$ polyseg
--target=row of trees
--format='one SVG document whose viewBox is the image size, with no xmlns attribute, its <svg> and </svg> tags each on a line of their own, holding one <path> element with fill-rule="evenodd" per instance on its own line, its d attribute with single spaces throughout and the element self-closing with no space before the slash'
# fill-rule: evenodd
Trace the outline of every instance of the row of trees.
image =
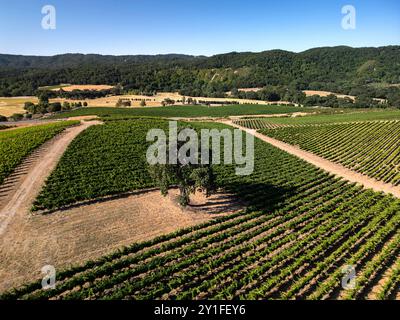
<svg viewBox="0 0 400 320">
<path fill-rule="evenodd" d="M 131 100 L 127 99 L 118 99 L 117 104 L 116 102 L 116 107 L 130 107 L 132 105 Z M 139 105 L 143 107 L 147 105 L 145 100 L 143 99 L 141 99 Z"/>
<path fill-rule="evenodd" d="M 57 102 L 49 103 L 49 96 L 48 92 L 43 92 L 38 96 L 39 100 L 38 104 L 34 104 L 33 102 L 25 102 L 24 106 L 24 110 L 25 110 L 30 114 L 42 114 L 51 113 L 70 110 L 74 108 L 86 107 L 88 104 L 85 100 L 82 104 L 82 102 L 75 102 L 71 103 L 64 101 L 63 103 Z"/>
</svg>

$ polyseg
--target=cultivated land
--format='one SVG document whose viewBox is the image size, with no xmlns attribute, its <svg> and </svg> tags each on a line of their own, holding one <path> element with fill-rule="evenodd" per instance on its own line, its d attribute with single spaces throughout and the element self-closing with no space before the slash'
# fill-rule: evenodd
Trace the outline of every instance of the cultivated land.
<svg viewBox="0 0 400 320">
<path fill-rule="evenodd" d="M 143 99 L 146 103 L 146 107 L 160 107 L 165 99 L 169 99 L 174 100 L 176 105 L 182 105 L 182 102 L 183 96 L 178 93 L 170 92 L 158 92 L 155 96 L 135 95 L 128 94 L 115 96 L 110 96 L 92 99 L 80 100 L 81 101 L 86 101 L 90 107 L 115 107 L 115 106 L 119 99 L 128 100 L 130 101 L 132 107 L 138 107 L 142 108 L 140 105 Z M 0 115 L 9 116 L 15 113 L 25 113 L 23 107 L 25 102 L 39 103 L 37 97 L 33 96 L 27 96 L 25 97 L 0 97 Z M 246 99 L 220 98 L 198 97 L 191 97 L 198 101 L 224 103 L 234 101 L 238 104 L 273 105 L 277 102 L 272 102 L 256 100 Z M 39 89 L 44 89 L 56 91 L 61 89 L 70 92 L 73 90 L 101 90 L 114 88 L 113 86 L 103 85 L 59 85 L 55 86 L 42 87 Z M 65 102 L 74 103 L 79 100 L 75 100 L 60 98 L 55 98 L 50 100 L 50 102 Z M 284 101 L 280 101 L 279 104 L 285 105 L 290 103 Z M 188 96 L 185 97 L 187 100 Z"/>
<path fill-rule="evenodd" d="M 305 117 L 273 117 L 266 119 L 241 119 L 237 121 L 244 120 L 239 124 L 245 126 L 252 126 L 253 129 L 260 129 L 265 127 L 263 126 L 274 125 L 288 125 L 292 126 L 307 125 L 313 125 L 328 124 L 367 121 L 384 120 L 400 120 L 400 109 L 364 109 L 358 110 L 353 109 L 349 110 L 338 110 L 338 112 L 333 114 L 331 112 L 316 114 L 311 114 Z"/>
<path fill-rule="evenodd" d="M 52 99 L 48 102 L 84 102 L 89 106 L 55 114 L 34 115 L 42 119 L 0 123 L 0 299 L 316 299 L 400 299 L 400 87 L 400 46 L 373 48 L 354 48 L 339 46 L 312 49 L 297 53 L 280 50 L 223 54 L 209 57 L 181 55 L 123 56 L 69 54 L 45 57 L 0 54 L 0 96 L 15 98 L 0 98 L 0 115 L 25 114 L 24 102 L 37 103 L 38 86 L 57 84 L 38 89 L 51 90 L 50 96 L 75 97 L 80 100 Z M 255 136 L 254 172 L 248 176 L 235 175 L 236 165 L 213 165 L 218 193 L 208 198 L 198 191 L 185 209 L 178 205 L 176 185 L 164 198 L 150 175 L 146 158 L 148 129 L 168 129 L 168 119 L 197 129 L 233 130 L 237 127 Z M 42 270 L 46 264 L 56 267 L 56 287 L 52 290 L 42 290 Z M 355 287 L 345 288 L 344 266 L 355 267 Z M 39 107 L 29 106 L 30 111 L 57 110 L 59 104 Z M 195 100 L 188 106 L 178 92 Z M 255 99 L 288 100 L 296 103 L 260 101 Z M 229 89 L 237 96 L 251 99 L 237 99 L 228 94 Z M 331 94 L 346 99 L 324 98 Z M 301 104 L 320 107 L 302 108 Z M 119 103 L 130 107 L 116 108 Z M 227 98 L 205 98 L 221 95 Z"/>
<path fill-rule="evenodd" d="M 199 196 L 192 200 L 202 208 L 192 207 L 182 210 L 171 196 L 163 198 L 158 190 L 146 190 L 122 197 L 117 197 L 76 206 L 67 210 L 53 212 L 51 215 L 27 215 L 26 210 L 20 210 L 7 227 L 2 237 L 2 246 L 0 250 L 0 291 L 19 286 L 29 281 L 33 281 L 41 277 L 41 268 L 45 265 L 50 263 L 61 269 L 84 263 L 91 259 L 97 259 L 104 255 L 134 243 L 150 240 L 156 237 L 212 220 L 238 211 L 241 207 L 231 202 L 229 195 L 219 193 L 206 200 Z M 32 170 L 37 170 L 35 165 Z"/>
<path fill-rule="evenodd" d="M 6 182 L 6 187 L 2 189 L 2 198 L 6 198 L 5 205 L 2 206 L 0 212 L 0 236 L 6 231 L 9 224 L 17 213 L 26 212 L 37 194 L 37 191 L 44 182 L 49 173 L 54 167 L 58 160 L 65 150 L 71 140 L 93 123 L 86 123 L 66 130 L 65 134 L 59 139 L 48 149 L 48 153 L 45 158 L 41 160 L 39 164 L 34 169 L 27 173 L 25 179 L 18 180 L 18 178 L 22 173 L 15 175 L 14 179 L 11 179 Z M 19 136 L 8 140 L 9 145 L 18 146 L 18 144 L 13 142 L 21 140 L 30 140 Z M 11 194 L 8 192 L 17 185 L 12 182 L 15 182 L 15 177 L 19 183 L 20 182 L 17 189 Z M 43 138 L 40 134 L 35 136 L 32 132 L 33 137 L 32 140 L 37 144 L 38 137 Z"/>
<path fill-rule="evenodd" d="M 340 178 L 347 174 L 329 175 L 330 169 L 312 161 L 300 153 L 289 154 L 273 146 L 275 139 L 255 139 L 255 170 L 252 175 L 243 177 L 234 174 L 234 166 L 214 166 L 218 184 L 224 191 L 209 201 L 196 197 L 192 210 L 182 211 L 171 198 L 162 198 L 157 191 L 149 190 L 153 185 L 147 170 L 145 136 L 149 128 L 168 128 L 165 120 L 144 117 L 223 117 L 266 113 L 277 114 L 294 112 L 279 106 L 238 106 L 213 108 L 186 106 L 176 107 L 132 109 L 100 108 L 83 108 L 62 115 L 67 116 L 100 115 L 105 122 L 86 129 L 73 140 L 59 161 L 53 161 L 49 178 L 35 189 L 39 196 L 33 198 L 10 219 L 2 239 L 7 245 L 1 248 L 0 270 L 3 290 L 40 278 L 40 267 L 51 263 L 58 269 L 56 290 L 41 291 L 41 281 L 34 281 L 16 291 L 7 292 L 0 298 L 115 299 L 231 299 L 235 298 L 322 299 L 399 299 L 400 223 L 400 200 L 392 195 L 372 191 Z M 261 131 L 266 134 L 287 130 L 288 139 L 308 137 L 304 142 L 326 140 L 330 148 L 341 148 L 344 159 L 350 159 L 350 151 L 374 149 L 390 152 L 388 144 L 379 144 L 378 137 L 396 139 L 397 121 L 370 121 L 392 119 L 398 117 L 399 111 L 380 111 L 332 115 L 311 115 L 302 117 L 237 120 L 239 124 L 260 128 L 265 122 L 271 130 Z M 352 291 L 341 288 L 342 265 L 355 265 L 357 273 L 357 285 Z M 229 128 L 221 123 L 190 123 L 195 128 Z M 40 161 L 27 166 L 35 172 Z M 38 212 L 28 214 L 31 203 Z M 376 160 L 372 165 L 379 169 L 382 161 Z M 9 275 L 14 271 L 18 275 L 13 279 Z M 371 134 L 371 140 L 361 140 Z M 333 163 L 323 158 L 328 166 Z M 394 153 L 399 147 L 392 145 Z M 385 157 L 381 151 L 375 155 Z M 365 163 L 372 161 L 367 155 Z"/>
<path fill-rule="evenodd" d="M 389 182 L 394 182 L 392 181 L 378 181 L 374 179 L 358 173 L 343 166 L 315 155 L 315 154 L 302 150 L 296 145 L 295 146 L 267 136 L 269 134 L 272 136 L 279 136 L 278 132 L 278 128 L 264 129 L 260 130 L 260 133 L 253 129 L 240 127 L 240 126 L 229 121 L 224 121 L 224 123 L 237 127 L 280 149 L 296 156 L 330 173 L 343 178 L 351 182 L 354 182 L 364 186 L 366 188 L 370 188 L 378 192 L 383 192 L 392 194 L 400 198 L 400 188 Z M 357 149 L 357 139 L 359 144 L 364 145 L 360 141 L 359 137 L 353 137 L 356 141 L 351 147 L 342 144 L 341 147 L 353 148 Z M 375 163 L 375 169 L 388 170 L 388 165 L 386 164 L 380 167 Z M 390 177 L 396 176 L 399 173 L 393 165 Z M 372 158 L 368 155 L 362 154 L 363 155 L 357 154 L 361 158 L 365 157 Z M 387 154 L 381 158 L 387 160 Z"/>
<path fill-rule="evenodd" d="M 63 118 L 92 115 L 103 116 L 135 117 L 139 116 L 160 117 L 176 117 L 180 118 L 209 117 L 222 117 L 248 115 L 266 115 L 283 114 L 299 112 L 314 112 L 317 110 L 310 108 L 295 107 L 289 106 L 263 105 L 233 105 L 213 107 L 203 106 L 194 106 L 186 105 L 184 106 L 169 106 L 157 108 L 146 107 L 138 108 L 82 108 L 67 112 L 58 114 L 50 118 Z"/>
<path fill-rule="evenodd" d="M 396 185 L 400 185 L 400 121 L 396 120 L 392 121 L 384 121 L 353 123 L 335 124 L 331 125 L 307 127 L 271 129 L 267 129 L 261 130 L 262 133 L 291 144 L 296 145 L 305 150 L 310 151 L 334 162 L 342 164 L 348 168 L 369 176 L 378 180 Z"/>
<path fill-rule="evenodd" d="M 82 263 L 92 258 L 97 258 L 124 245 L 151 239 L 155 237 L 238 211 L 241 208 L 229 194 L 219 193 L 207 199 L 198 194 L 192 200 L 192 204 L 187 210 L 182 210 L 175 201 L 175 191 L 167 198 L 163 198 L 157 190 L 147 190 L 83 204 L 66 210 L 54 212 L 50 215 L 32 215 L 28 213 L 31 206 L 46 178 L 54 168 L 72 139 L 93 124 L 100 128 L 99 122 L 90 121 L 66 130 L 35 151 L 34 155 L 27 158 L 15 173 L 8 178 L 0 190 L 0 235 L 2 239 L 2 245 L 0 249 L 0 287 L 2 291 L 13 286 L 18 286 L 27 281 L 31 281 L 40 276 L 41 267 L 49 262 L 64 268 L 72 264 Z M 62 122 L 65 126 L 79 122 Z M 130 163 L 135 160 L 130 157 Z"/>
<path fill-rule="evenodd" d="M 79 123 L 75 121 L 69 121 L 65 122 L 61 122 L 11 130 L 4 131 L 0 132 L 0 185 L 4 180 L 21 162 L 29 154 L 36 148 L 62 131 L 67 127 Z"/>
<path fill-rule="evenodd" d="M 144 242 L 139 242 L 99 259 L 84 263 L 58 273 L 56 290 L 43 291 L 39 281 L 2 297 L 7 298 L 138 299 L 161 298 L 189 299 L 224 298 L 312 298 L 397 298 L 399 280 L 398 273 L 399 245 L 400 201 L 391 196 L 371 191 L 331 176 L 317 168 L 260 140 L 256 140 L 255 171 L 250 177 L 235 176 L 233 166 L 215 166 L 218 184 L 247 204 L 247 209 L 226 215 L 200 225 L 184 229 Z M 147 127 L 161 127 L 167 124 L 160 120 L 138 119 L 127 121 L 112 121 L 100 126 L 92 126 L 74 141 L 51 176 L 38 199 L 43 207 L 52 208 L 83 200 L 78 193 L 71 194 L 66 203 L 60 195 L 69 190 L 88 190 L 84 198 L 96 198 L 101 195 L 118 193 L 147 186 L 146 171 L 140 156 Z M 354 290 L 341 289 L 341 267 L 346 264 L 356 265 L 358 282 Z M 227 128 L 222 124 L 199 123 L 191 124 L 197 128 Z M 53 217 L 54 213 L 40 218 Z M 130 171 L 137 173 L 130 178 Z M 144 175 L 138 175 L 141 169 Z"/>
<path fill-rule="evenodd" d="M 147 106 L 151 106 L 155 107 L 161 106 L 162 102 L 166 99 L 174 100 L 176 105 L 182 105 L 182 100 L 184 96 L 176 92 L 157 92 L 154 96 L 136 95 L 128 94 L 117 96 L 109 96 L 100 98 L 92 99 L 87 99 L 89 106 L 98 107 L 115 107 L 115 106 L 119 99 L 130 100 L 133 107 L 139 107 L 142 100 L 145 101 Z M 224 103 L 234 101 L 238 104 L 258 104 L 265 105 L 276 104 L 276 102 L 272 102 L 248 99 L 224 98 L 213 98 L 197 96 L 191 98 L 200 101 L 205 102 Z M 280 104 L 290 104 L 287 102 L 281 101 Z M 65 88 L 62 89 L 66 91 L 72 91 Z M 185 96 L 185 99 L 189 98 L 188 96 Z M 71 102 L 73 100 L 65 100 Z M 81 87 L 79 86 L 72 86 L 75 87 Z"/>
</svg>

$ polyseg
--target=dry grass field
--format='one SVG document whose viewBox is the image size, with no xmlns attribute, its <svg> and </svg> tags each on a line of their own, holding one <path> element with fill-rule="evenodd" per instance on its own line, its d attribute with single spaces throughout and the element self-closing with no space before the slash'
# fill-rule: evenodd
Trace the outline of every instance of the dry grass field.
<svg viewBox="0 0 400 320">
<path fill-rule="evenodd" d="M 310 96 L 317 95 L 322 97 L 326 97 L 330 95 L 334 95 L 338 97 L 339 98 L 345 98 L 345 97 L 349 98 L 354 101 L 355 100 L 355 96 L 339 94 L 327 91 L 308 90 L 307 90 L 302 91 L 307 95 L 305 96 Z"/>
<path fill-rule="evenodd" d="M 25 113 L 25 111 L 23 108 L 25 102 L 30 101 L 34 103 L 38 103 L 38 99 L 35 97 L 0 97 L 0 115 L 7 116 L 7 117 L 13 115 L 11 114 L 20 113 Z"/>
<path fill-rule="evenodd" d="M 111 89 L 113 88 L 113 86 L 107 85 L 70 85 L 66 86 L 62 86 L 62 90 L 70 92 L 70 91 L 77 90 L 93 90 L 97 91 Z M 50 89 L 54 91 L 59 91 L 60 89 L 60 87 L 56 88 Z"/>
<path fill-rule="evenodd" d="M 93 99 L 80 100 L 87 102 L 89 107 L 115 107 L 117 102 L 119 99 L 130 100 L 132 107 L 140 107 L 142 99 L 146 102 L 146 106 L 155 107 L 161 106 L 161 103 L 168 98 L 174 100 L 176 105 L 182 105 L 182 100 L 183 96 L 176 92 L 160 92 L 153 96 L 135 95 L 129 95 L 111 96 Z M 25 110 L 23 109 L 24 103 L 29 101 L 35 103 L 39 102 L 38 101 L 37 97 L 31 96 L 26 97 L 14 97 L 10 98 L 6 97 L 0 97 L 0 115 L 10 116 L 15 113 L 25 113 Z M 234 101 L 238 104 L 249 104 L 272 105 L 277 103 L 257 100 L 245 99 L 223 98 L 193 97 L 192 98 L 198 101 L 220 102 L 222 103 L 228 101 Z M 97 86 L 81 85 L 83 86 L 74 85 L 67 87 L 63 87 L 63 90 L 68 91 L 75 89 L 86 90 L 84 89 L 96 90 L 107 89 L 104 87 L 112 87 L 110 86 Z M 55 99 L 50 99 L 50 102 L 76 102 L 79 100 L 74 100 L 57 98 Z M 282 101 L 278 104 L 288 104 L 290 103 Z"/>
<path fill-rule="evenodd" d="M 334 95 L 338 98 L 344 99 L 345 98 L 349 98 L 354 101 L 355 101 L 356 97 L 351 95 L 347 95 L 339 94 L 327 91 L 308 90 L 304 90 L 303 92 L 307 95 L 305 96 L 310 96 L 317 95 L 322 97 L 326 97 L 330 95 Z M 385 101 L 385 99 L 375 98 L 373 100 L 381 102 L 379 103 L 384 103 Z"/>
</svg>

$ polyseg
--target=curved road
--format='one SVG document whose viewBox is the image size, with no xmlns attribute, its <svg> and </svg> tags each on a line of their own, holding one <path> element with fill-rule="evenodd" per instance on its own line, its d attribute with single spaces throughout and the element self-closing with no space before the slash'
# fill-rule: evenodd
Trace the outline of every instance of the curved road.
<svg viewBox="0 0 400 320">
<path fill-rule="evenodd" d="M 101 121 L 90 121 L 88 122 L 82 122 L 81 125 L 65 129 L 62 136 L 55 140 L 54 144 L 51 145 L 46 154 L 42 158 L 40 162 L 29 171 L 22 183 L 11 199 L 0 211 L 0 237 L 4 232 L 8 225 L 17 212 L 21 212 L 26 213 L 29 209 L 31 205 L 47 178 L 56 166 L 59 160 L 69 145 L 75 137 L 92 125 L 101 124 Z"/>
</svg>

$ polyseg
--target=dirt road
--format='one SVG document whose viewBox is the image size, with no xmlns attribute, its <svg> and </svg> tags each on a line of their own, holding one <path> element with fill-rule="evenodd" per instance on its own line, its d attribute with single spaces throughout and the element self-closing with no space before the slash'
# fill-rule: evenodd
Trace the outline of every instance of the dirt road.
<svg viewBox="0 0 400 320">
<path fill-rule="evenodd" d="M 246 128 L 235 124 L 232 121 L 226 120 L 220 122 L 237 128 L 238 128 L 280 149 L 298 157 L 330 173 L 343 178 L 349 181 L 363 185 L 366 189 L 372 189 L 375 191 L 388 193 L 400 198 L 400 187 L 379 181 L 349 169 L 339 164 L 334 163 L 321 157 L 292 145 L 264 135 L 255 130 Z"/>
<path fill-rule="evenodd" d="M 75 127 L 67 128 L 61 138 L 56 140 L 54 144 L 50 147 L 45 155 L 41 159 L 27 174 L 22 183 L 11 199 L 0 211 L 0 236 L 4 233 L 9 223 L 18 212 L 27 212 L 45 181 L 57 164 L 59 160 L 71 142 L 77 135 L 91 126 L 102 122 L 97 121 L 91 121 L 89 122 L 84 122 L 80 125 Z"/>
</svg>

